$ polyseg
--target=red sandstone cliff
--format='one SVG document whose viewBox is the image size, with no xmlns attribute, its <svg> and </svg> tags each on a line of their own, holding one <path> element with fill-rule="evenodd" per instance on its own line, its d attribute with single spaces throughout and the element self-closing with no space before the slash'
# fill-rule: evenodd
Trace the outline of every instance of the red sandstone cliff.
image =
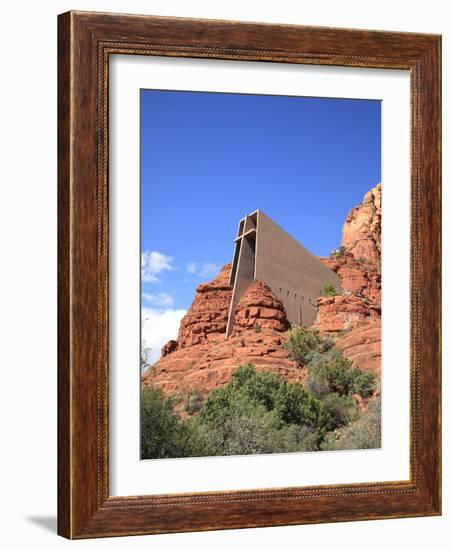
<svg viewBox="0 0 453 550">
<path fill-rule="evenodd" d="M 363 203 L 350 210 L 343 227 L 341 249 L 333 252 L 330 257 L 323 260 L 326 265 L 337 273 L 341 281 L 344 294 L 340 296 L 319 298 L 317 315 L 314 325 L 322 334 L 338 335 L 337 346 L 341 348 L 346 356 L 354 361 L 355 366 L 378 373 L 380 369 L 381 351 L 381 271 L 380 267 L 381 251 L 381 185 L 379 184 L 364 196 Z"/>
<path fill-rule="evenodd" d="M 375 264 L 379 264 L 381 252 L 381 184 L 378 185 L 365 194 L 362 204 L 359 205 L 350 211 L 343 226 L 342 239 L 342 244 L 351 255 L 356 259 L 363 259 Z"/>
<path fill-rule="evenodd" d="M 184 348 L 217 339 L 219 334 L 225 335 L 228 318 L 228 312 L 232 294 L 232 288 L 228 285 L 231 268 L 231 264 L 227 264 L 221 270 L 217 277 L 211 282 L 201 284 L 197 287 L 195 298 L 188 312 L 182 320 L 178 336 L 178 343 L 180 348 Z"/>
<path fill-rule="evenodd" d="M 194 303 L 182 321 L 177 342 L 173 340 L 165 346 L 161 358 L 142 378 L 143 387 L 151 385 L 160 388 L 166 393 L 187 393 L 195 389 L 206 394 L 227 382 L 236 368 L 241 364 L 253 363 L 257 370 L 271 370 L 292 381 L 303 381 L 306 374 L 296 363 L 288 359 L 288 353 L 282 346 L 289 325 L 282 304 L 273 294 L 266 285 L 260 282 L 252 283 L 242 297 L 237 307 L 232 336 L 225 340 L 226 320 L 228 315 L 229 301 L 226 297 L 232 290 L 226 284 L 231 266 L 226 264 L 214 282 L 198 286 Z M 209 322 L 210 317 L 214 322 L 212 326 Z"/>
<path fill-rule="evenodd" d="M 187 393 L 195 389 L 205 394 L 226 383 L 237 366 L 252 362 L 258 370 L 271 370 L 292 381 L 305 381 L 306 371 L 288 358 L 288 353 L 282 346 L 287 337 L 289 324 L 282 304 L 264 283 L 258 282 L 252 283 L 239 302 L 236 312 L 232 335 L 225 340 L 226 328 L 232 289 L 228 284 L 231 266 L 227 263 L 213 281 L 199 285 L 192 305 L 181 323 L 177 340 L 172 340 L 164 346 L 160 360 L 143 375 L 142 382 L 144 387 L 151 385 L 160 388 L 166 393 Z M 380 309 L 381 293 L 380 254 L 381 186 L 379 185 L 366 194 L 362 203 L 350 211 L 343 227 L 341 248 L 322 261 L 337 273 L 342 283 L 343 295 L 319 298 L 317 318 L 314 325 L 321 333 L 334 336 L 346 356 L 352 359 L 357 367 L 379 373 L 381 353 Z"/>
</svg>

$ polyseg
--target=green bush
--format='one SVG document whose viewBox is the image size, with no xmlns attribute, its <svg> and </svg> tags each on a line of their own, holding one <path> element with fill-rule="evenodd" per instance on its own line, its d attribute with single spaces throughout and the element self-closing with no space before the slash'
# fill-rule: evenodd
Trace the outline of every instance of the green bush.
<svg viewBox="0 0 453 550">
<path fill-rule="evenodd" d="M 142 392 L 141 409 L 141 458 L 164 458 L 192 456 L 240 455 L 264 453 L 313 451 L 321 449 L 350 448 L 374 448 L 379 435 L 375 424 L 380 420 L 380 412 L 371 414 L 361 424 L 360 411 L 352 394 L 357 393 L 368 398 L 376 387 L 376 378 L 371 374 L 355 369 L 339 350 L 333 347 L 333 341 L 321 338 L 317 332 L 293 327 L 289 342 L 294 356 L 308 363 L 308 379 L 306 385 L 288 382 L 278 374 L 267 371 L 257 371 L 251 363 L 238 367 L 227 384 L 213 391 L 205 400 L 199 392 L 194 391 L 185 401 L 185 410 L 191 416 L 182 420 L 173 410 L 176 402 L 173 397 L 167 398 L 157 389 L 147 389 Z"/>
<path fill-rule="evenodd" d="M 280 430 L 278 443 L 281 450 L 278 452 L 307 452 L 319 450 L 319 440 L 320 442 L 319 434 L 306 426 L 301 426 L 293 424 L 287 426 Z"/>
<path fill-rule="evenodd" d="M 381 447 L 381 404 L 380 399 L 376 399 L 369 404 L 368 409 L 361 418 L 339 430 L 330 433 L 321 445 L 321 450 L 341 450 L 364 449 L 375 449 Z"/>
<path fill-rule="evenodd" d="M 338 293 L 332 283 L 329 282 L 325 282 L 321 290 L 321 295 L 325 297 L 334 296 L 338 295 Z"/>
<path fill-rule="evenodd" d="M 307 382 L 307 386 L 316 396 L 320 397 L 328 393 L 336 393 L 340 395 L 348 395 L 356 393 L 364 397 L 370 397 L 376 388 L 376 379 L 375 375 L 353 367 L 350 360 L 342 356 L 338 350 L 333 349 L 323 356 L 315 356 L 310 363 L 308 369 L 309 374 Z"/>
<path fill-rule="evenodd" d="M 289 357 L 300 365 L 305 365 L 309 359 L 310 354 L 318 349 L 318 347 L 322 342 L 318 332 L 313 330 L 309 330 L 301 327 L 293 327 L 287 340 L 284 344 L 284 348 L 289 352 Z"/>
<path fill-rule="evenodd" d="M 319 439 L 318 425 L 322 410 L 321 402 L 309 393 L 299 384 L 290 384 L 278 375 L 270 372 L 257 372 L 252 365 L 244 365 L 237 369 L 228 384 L 213 391 L 208 397 L 199 416 L 201 428 L 213 454 L 244 454 L 316 450 Z"/>
<path fill-rule="evenodd" d="M 360 412 L 356 401 L 352 396 L 346 395 L 340 395 L 336 393 L 329 393 L 323 398 L 322 402 L 323 406 L 321 420 L 321 427 L 327 432 L 335 430 L 342 427 L 359 418 Z"/>
<path fill-rule="evenodd" d="M 186 401 L 184 409 L 187 414 L 192 415 L 198 413 L 202 409 L 204 401 L 204 397 L 202 393 L 196 390 L 194 390 L 189 396 Z"/>
<path fill-rule="evenodd" d="M 173 401 L 164 397 L 162 393 L 158 389 L 150 388 L 143 391 L 141 397 L 141 412 L 140 416 L 141 424 L 141 459 L 158 458 L 164 458 L 188 456 L 192 456 L 191 436 L 189 426 L 185 424 L 173 413 Z"/>
<path fill-rule="evenodd" d="M 355 375 L 354 393 L 358 394 L 365 398 L 369 397 L 373 394 L 376 389 L 377 385 L 377 381 L 376 377 L 373 373 L 364 371 L 360 369 L 354 369 Z"/>
<path fill-rule="evenodd" d="M 288 383 L 279 375 L 269 372 L 257 372 L 253 366 L 249 364 L 240 367 L 235 371 L 230 381 L 226 386 L 214 390 L 208 397 L 201 412 L 202 419 L 209 424 L 214 425 L 223 424 L 226 419 L 234 415 L 241 416 L 253 416 L 258 408 L 261 415 L 263 411 L 273 412 L 278 426 L 294 423 L 304 425 L 315 428 L 321 411 L 321 405 L 318 399 L 308 393 L 300 383 Z"/>
<path fill-rule="evenodd" d="M 319 449 L 319 435 L 306 426 L 290 425 L 282 425 L 276 413 L 267 411 L 262 406 L 258 406 L 251 414 L 243 415 L 235 413 L 226 417 L 223 423 L 214 426 L 202 422 L 199 416 L 194 422 L 198 422 L 197 431 L 200 452 L 197 456 L 210 456 L 241 455 L 269 453 L 296 452 L 314 451 Z"/>
</svg>

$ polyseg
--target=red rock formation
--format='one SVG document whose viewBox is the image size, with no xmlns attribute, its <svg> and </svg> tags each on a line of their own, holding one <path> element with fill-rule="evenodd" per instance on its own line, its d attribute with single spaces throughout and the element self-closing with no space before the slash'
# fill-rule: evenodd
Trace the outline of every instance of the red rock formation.
<svg viewBox="0 0 453 550">
<path fill-rule="evenodd" d="M 264 329 L 258 333 L 253 329 L 245 331 L 242 335 L 232 335 L 227 340 L 223 338 L 195 345 L 189 348 L 180 349 L 162 358 L 146 372 L 142 379 L 143 387 L 151 386 L 160 388 L 167 394 L 176 393 L 187 394 L 196 389 L 205 395 L 215 389 L 227 383 L 235 369 L 240 365 L 252 363 L 257 370 L 268 370 L 279 374 L 288 380 L 303 382 L 306 377 L 305 369 L 301 369 L 296 363 L 288 359 L 288 352 L 281 346 L 285 338 L 280 334 L 269 329 Z"/>
<path fill-rule="evenodd" d="M 336 345 L 343 350 L 344 355 L 352 360 L 356 367 L 379 374 L 381 359 L 381 275 L 380 271 L 381 241 L 381 185 L 379 184 L 365 195 L 363 203 L 350 211 L 343 227 L 342 236 L 342 248 L 323 261 L 327 266 L 337 273 L 341 281 L 345 295 L 318 299 L 318 311 L 314 326 L 323 334 L 340 335 L 342 331 L 349 331 L 339 338 Z"/>
<path fill-rule="evenodd" d="M 363 297 L 376 304 L 381 304 L 381 280 L 380 267 L 379 263 L 372 262 L 365 260 L 356 260 L 350 252 L 345 252 L 340 255 L 333 253 L 330 258 L 323 258 L 322 261 L 339 276 L 345 294 L 352 294 Z"/>
<path fill-rule="evenodd" d="M 165 393 L 186 394 L 195 389 L 205 394 L 228 382 L 233 371 L 241 364 L 252 363 L 259 370 L 270 370 L 280 374 L 287 380 L 304 382 L 307 371 L 288 358 L 288 353 L 282 346 L 287 337 L 289 324 L 282 304 L 263 282 L 252 283 L 242 297 L 237 307 L 231 336 L 225 340 L 225 336 L 232 291 L 229 282 L 231 267 L 228 263 L 213 281 L 199 285 L 192 306 L 181 322 L 178 338 L 170 341 L 163 347 L 161 359 L 142 376 L 142 385 L 161 388 Z M 329 334 L 338 338 L 337 345 L 360 368 L 378 373 L 380 369 L 380 223 L 381 215 L 380 184 L 365 195 L 363 203 L 350 211 L 343 228 L 342 249 L 322 261 L 340 276 L 344 295 L 318 298 L 318 315 L 314 325 L 322 334 Z"/>
<path fill-rule="evenodd" d="M 181 321 L 177 342 L 180 349 L 188 347 L 215 339 L 220 335 L 225 335 L 228 318 L 228 314 L 232 293 L 232 288 L 229 284 L 229 278 L 231 270 L 231 264 L 226 264 L 221 270 L 218 276 L 211 282 L 201 284 L 197 287 L 195 298 L 188 312 Z"/>
<path fill-rule="evenodd" d="M 380 257 L 381 253 L 381 185 L 379 184 L 364 196 L 363 203 L 352 209 L 347 216 L 342 232 L 342 246 L 338 251 L 334 251 L 329 258 L 321 260 L 339 276 L 344 293 L 343 297 L 337 297 L 333 303 L 331 299 L 322 298 L 318 299 L 318 310 L 315 326 L 322 332 L 336 332 L 356 326 L 372 317 L 380 317 L 381 289 Z M 362 299 L 361 305 L 357 299 Z"/>
<path fill-rule="evenodd" d="M 283 332 L 288 330 L 289 326 L 282 302 L 278 300 L 269 288 L 264 283 L 257 281 L 250 285 L 238 304 L 234 320 L 233 329 L 235 334 L 242 333 L 243 330 L 253 328 L 260 331 L 267 328 L 279 332 Z"/>
<path fill-rule="evenodd" d="M 365 194 L 362 204 L 352 209 L 349 213 L 344 224 L 342 234 L 342 244 L 351 255 L 357 259 L 364 259 L 377 264 L 380 262 L 381 247 L 381 184 L 378 185 Z"/>
<path fill-rule="evenodd" d="M 336 344 L 343 352 L 345 356 L 352 360 L 355 367 L 372 372 L 379 375 L 381 367 L 381 326 L 380 317 L 355 328 L 340 338 Z"/>
<path fill-rule="evenodd" d="M 281 346 L 287 336 L 283 334 L 289 327 L 283 306 L 266 285 L 260 282 L 255 282 L 249 286 L 237 306 L 232 335 L 225 340 L 225 324 L 222 332 L 202 331 L 190 336 L 189 329 L 198 328 L 197 322 L 186 323 L 184 330 L 180 332 L 177 343 L 165 345 L 161 358 L 142 378 L 143 387 L 151 385 L 160 388 L 167 394 L 176 392 L 186 394 L 195 389 L 205 394 L 228 382 L 234 370 L 240 365 L 252 362 L 257 370 L 270 370 L 280 374 L 287 380 L 303 382 L 307 373 L 288 357 L 288 352 Z M 204 312 L 200 311 L 199 286 L 194 304 L 197 308 L 197 316 L 190 310 L 187 316 L 190 320 L 204 318 Z M 219 287 L 218 278 L 211 285 L 211 289 Z M 182 333 L 184 347 L 179 341 Z M 169 347 L 175 348 L 172 352 L 168 352 Z"/>
<path fill-rule="evenodd" d="M 175 340 L 169 340 L 162 348 L 161 352 L 161 356 L 163 357 L 175 351 L 179 348 L 179 343 Z"/>
<path fill-rule="evenodd" d="M 369 303 L 367 300 L 354 295 L 340 295 L 329 297 L 322 297 L 318 299 L 318 311 L 314 327 L 324 334 L 333 334 L 362 325 L 370 320 L 380 319 L 380 307 Z"/>
</svg>

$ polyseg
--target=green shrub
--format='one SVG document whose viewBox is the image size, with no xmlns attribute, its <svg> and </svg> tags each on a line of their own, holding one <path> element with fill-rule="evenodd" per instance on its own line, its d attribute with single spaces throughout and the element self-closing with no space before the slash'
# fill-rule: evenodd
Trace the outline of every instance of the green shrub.
<svg viewBox="0 0 453 550">
<path fill-rule="evenodd" d="M 370 397 L 374 392 L 376 390 L 377 382 L 376 376 L 373 373 L 364 371 L 360 369 L 354 369 L 355 375 L 354 389 L 354 393 L 358 394 L 365 398 Z"/>
<path fill-rule="evenodd" d="M 215 426 L 202 422 L 200 417 L 195 417 L 198 424 L 197 434 L 200 445 L 200 451 L 198 456 L 241 455 L 269 453 L 296 452 L 314 451 L 319 449 L 319 435 L 306 426 L 290 425 L 282 425 L 276 413 L 267 411 L 264 407 L 258 405 L 252 414 L 244 415 L 235 413 L 226 417 L 223 423 Z"/>
<path fill-rule="evenodd" d="M 184 408 L 188 415 L 192 415 L 198 413 L 202 409 L 204 401 L 204 397 L 202 393 L 196 390 L 194 390 L 189 396 L 186 401 Z"/>
<path fill-rule="evenodd" d="M 141 455 L 142 459 L 187 456 L 190 452 L 187 430 L 184 425 L 173 412 L 173 403 L 171 399 L 166 399 L 160 391 L 156 389 L 150 388 L 143 391 L 141 397 L 141 412 L 140 416 L 141 424 Z"/>
<path fill-rule="evenodd" d="M 287 426 L 280 430 L 278 441 L 280 448 L 280 452 L 307 452 L 319 450 L 319 434 L 306 426 L 301 426 L 293 424 Z"/>
<path fill-rule="evenodd" d="M 211 452 L 215 454 L 243 454 L 315 450 L 319 440 L 318 424 L 322 411 L 321 402 L 305 390 L 301 384 L 287 382 L 279 375 L 269 372 L 257 372 L 252 365 L 243 365 L 236 370 L 228 384 L 213 391 L 208 397 L 199 416 L 204 436 L 210 443 Z"/>
<path fill-rule="evenodd" d="M 290 334 L 287 340 L 284 344 L 284 348 L 289 351 L 289 357 L 300 365 L 306 364 L 311 353 L 317 350 L 322 341 L 322 340 L 317 331 L 307 329 L 300 327 L 295 327 L 291 329 Z"/>
<path fill-rule="evenodd" d="M 376 445 L 376 422 L 368 419 L 366 424 L 360 424 L 360 411 L 352 393 L 370 396 L 376 384 L 375 376 L 352 368 L 350 361 L 344 358 L 339 350 L 333 347 L 333 341 L 321 338 L 316 332 L 293 328 L 292 333 L 295 353 L 309 362 L 307 386 L 288 382 L 278 374 L 267 371 L 257 371 L 251 363 L 238 367 L 227 384 L 215 390 L 204 400 L 200 392 L 195 391 L 186 399 L 185 410 L 190 416 L 183 420 L 173 411 L 176 401 L 174 397 L 167 398 L 157 389 L 147 389 L 142 392 L 141 409 L 141 458 L 160 458 L 312 451 L 333 448 L 362 448 Z"/>
<path fill-rule="evenodd" d="M 368 264 L 369 262 L 370 261 L 365 258 L 361 257 L 355 259 L 356 263 L 363 264 Z"/>
<path fill-rule="evenodd" d="M 321 445 L 321 450 L 341 450 L 364 449 L 375 449 L 381 447 L 381 404 L 380 399 L 376 399 L 369 404 L 368 409 L 361 418 L 351 424 L 329 434 Z"/>
<path fill-rule="evenodd" d="M 340 395 L 336 393 L 329 393 L 323 398 L 322 402 L 323 406 L 321 420 L 321 426 L 327 432 L 335 430 L 342 427 L 359 418 L 360 412 L 356 401 L 352 396 L 346 395 Z"/>
<path fill-rule="evenodd" d="M 253 329 L 254 327 L 254 329 L 256 333 L 260 333 L 262 329 L 261 330 L 261 326 L 257 323 L 255 323 Z"/>
<path fill-rule="evenodd" d="M 338 350 L 332 349 L 323 356 L 313 357 L 308 369 L 309 373 L 307 386 L 316 396 L 320 397 L 328 393 L 336 393 L 340 395 L 348 395 L 357 393 L 363 397 L 370 397 L 376 388 L 376 378 L 374 374 L 363 371 L 352 366 L 352 362 L 348 359 L 342 356 Z"/>
<path fill-rule="evenodd" d="M 240 367 L 235 371 L 229 383 L 225 386 L 214 390 L 208 397 L 201 412 L 202 420 L 212 425 L 218 425 L 223 423 L 225 419 L 233 415 L 246 416 L 253 416 L 257 408 L 260 408 L 260 414 L 265 411 L 274 413 L 279 425 L 295 423 L 315 427 L 321 411 L 321 405 L 319 401 L 305 390 L 301 384 L 287 382 L 279 375 L 269 372 L 257 372 L 253 366 L 249 364 Z"/>
<path fill-rule="evenodd" d="M 329 282 L 325 282 L 321 290 L 321 295 L 325 297 L 334 296 L 338 295 L 338 293 L 332 283 Z"/>
</svg>

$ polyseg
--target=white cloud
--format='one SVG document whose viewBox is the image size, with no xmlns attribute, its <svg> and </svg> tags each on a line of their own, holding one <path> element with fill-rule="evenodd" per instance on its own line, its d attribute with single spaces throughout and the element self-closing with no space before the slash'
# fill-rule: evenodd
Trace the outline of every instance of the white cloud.
<svg viewBox="0 0 453 550">
<path fill-rule="evenodd" d="M 187 264 L 187 271 L 192 274 L 195 274 L 197 271 L 197 266 L 196 262 L 191 262 Z"/>
<path fill-rule="evenodd" d="M 146 251 L 141 254 L 141 273 L 142 281 L 152 283 L 160 281 L 156 275 L 165 270 L 173 270 L 172 261 L 173 263 L 173 258 L 157 251 Z"/>
<path fill-rule="evenodd" d="M 160 358 L 162 346 L 171 339 L 176 339 L 178 334 L 180 322 L 187 311 L 183 309 L 176 309 L 170 308 L 166 309 L 148 308 L 144 307 L 142 310 L 142 346 L 151 348 L 149 355 L 150 364 L 154 363 Z"/>
<path fill-rule="evenodd" d="M 165 293 L 159 293 L 155 294 L 146 292 L 142 292 L 142 299 L 156 306 L 163 307 L 167 307 L 172 306 L 174 301 L 172 295 Z"/>
<path fill-rule="evenodd" d="M 204 263 L 199 270 L 198 275 L 203 278 L 206 277 L 210 277 L 216 275 L 219 271 L 221 267 L 219 264 L 211 263 Z"/>
<path fill-rule="evenodd" d="M 204 279 L 211 278 L 219 272 L 221 265 L 211 262 L 191 262 L 187 264 L 186 268 L 189 273 L 197 276 Z"/>
</svg>

